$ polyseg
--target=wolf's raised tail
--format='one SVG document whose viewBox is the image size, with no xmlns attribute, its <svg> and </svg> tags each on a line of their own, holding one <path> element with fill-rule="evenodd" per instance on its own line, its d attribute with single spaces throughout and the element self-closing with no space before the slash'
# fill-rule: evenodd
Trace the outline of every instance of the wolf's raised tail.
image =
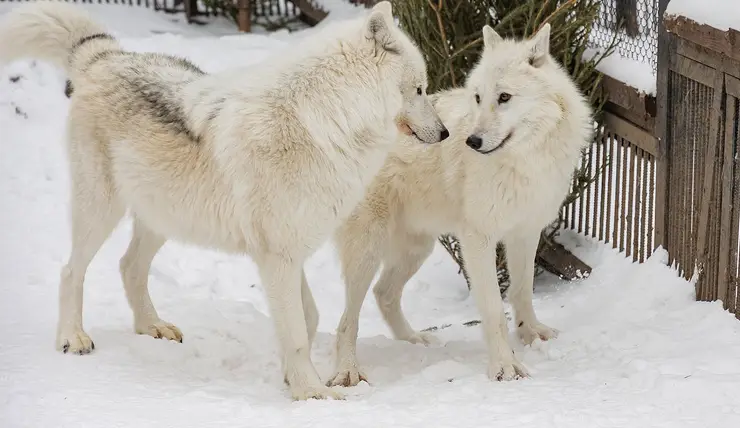
<svg viewBox="0 0 740 428">
<path fill-rule="evenodd" d="M 21 58 L 35 58 L 51 62 L 64 68 L 71 77 L 95 55 L 101 52 L 120 48 L 118 42 L 100 25 L 95 22 L 84 9 L 61 2 L 51 1 L 38 1 L 17 6 L 0 19 L 0 65 Z"/>
</svg>

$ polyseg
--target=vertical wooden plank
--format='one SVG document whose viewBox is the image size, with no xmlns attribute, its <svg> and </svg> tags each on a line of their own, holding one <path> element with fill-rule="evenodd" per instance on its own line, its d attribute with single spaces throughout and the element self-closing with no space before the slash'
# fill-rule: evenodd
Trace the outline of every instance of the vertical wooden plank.
<svg viewBox="0 0 740 428">
<path fill-rule="evenodd" d="M 740 276 L 740 170 L 740 156 L 738 156 L 738 146 L 740 144 L 737 126 L 740 118 L 740 104 L 736 99 L 734 109 L 735 115 L 734 119 L 735 127 L 732 133 L 734 137 L 732 160 L 733 169 L 731 213 L 730 240 L 729 262 L 730 266 L 729 272 L 731 279 L 731 288 L 738 296 L 740 293 L 738 279 Z M 729 310 L 735 312 L 740 318 L 740 301 L 731 298 Z"/>
<path fill-rule="evenodd" d="M 601 173 L 596 173 L 597 170 L 602 167 L 602 162 L 601 137 L 602 133 L 600 131 L 595 141 L 595 158 L 593 164 L 593 172 L 592 172 L 594 180 L 592 187 L 593 187 L 592 220 L 591 225 L 592 227 L 591 236 L 597 239 L 598 235 L 599 218 L 600 214 L 599 210 L 600 206 L 600 199 L 604 198 L 599 194 L 601 186 Z"/>
<path fill-rule="evenodd" d="M 714 179 L 714 173 L 715 169 L 713 163 L 717 161 L 716 156 L 718 152 L 719 140 L 718 136 L 720 116 L 722 112 L 722 106 L 724 87 L 724 74 L 720 72 L 715 72 L 716 76 L 713 85 L 714 93 L 710 118 L 710 138 L 707 153 L 705 159 L 704 175 L 702 178 L 701 191 L 699 195 L 700 205 L 697 233 L 695 235 L 697 246 L 696 258 L 700 269 L 707 265 L 707 250 L 709 217 L 712 198 L 712 186 Z M 706 291 L 701 289 L 701 278 L 697 285 L 697 295 L 705 296 Z M 700 277 L 706 276 L 703 272 Z"/>
<path fill-rule="evenodd" d="M 637 245 L 636 250 L 638 257 L 640 263 L 644 262 L 646 254 L 645 246 L 646 238 L 646 226 L 649 221 L 646 215 L 647 213 L 648 195 L 647 190 L 648 186 L 647 179 L 648 166 L 646 162 L 647 158 L 644 150 L 640 149 L 638 152 L 638 168 L 637 175 L 639 178 L 639 184 L 638 189 L 639 191 L 638 204 L 635 211 L 635 217 L 640 219 L 635 230 L 639 237 L 635 241 Z M 637 209 L 639 206 L 639 216 Z"/>
<path fill-rule="evenodd" d="M 578 216 L 578 233 L 582 233 L 584 229 L 584 211 L 583 194 L 580 195 L 582 196 L 578 198 L 578 205 L 579 209 Z M 586 167 L 587 158 L 587 154 L 583 153 L 581 157 L 581 167 L 580 171 L 583 171 Z"/>
<path fill-rule="evenodd" d="M 656 181 L 656 168 L 657 162 L 655 157 L 649 156 L 650 161 L 649 164 L 650 168 L 649 179 L 649 192 L 648 205 L 648 218 L 649 220 L 647 224 L 648 228 L 647 233 L 647 250 L 649 254 L 653 253 L 655 249 L 654 240 L 653 240 L 655 230 L 654 228 L 657 221 L 654 214 L 655 202 L 657 199 L 657 193 L 655 189 Z"/>
<path fill-rule="evenodd" d="M 733 182 L 732 177 L 734 159 L 734 132 L 737 102 L 735 98 L 728 95 L 725 106 L 725 115 L 724 144 L 721 168 L 721 181 L 720 188 L 722 192 L 719 233 L 719 247 L 717 265 L 717 297 L 722 300 L 725 308 L 730 309 L 730 284 L 732 279 L 729 270 L 730 260 L 731 226 Z M 734 294 L 731 299 L 734 301 Z"/>
<path fill-rule="evenodd" d="M 585 219 L 584 235 L 590 235 L 590 230 L 592 222 L 591 210 L 592 200 L 591 196 L 593 185 L 593 183 L 589 183 L 585 190 Z M 594 160 L 594 151 L 593 149 L 594 145 L 592 142 L 589 146 L 588 151 L 586 168 L 588 180 L 592 177 L 592 172 Z"/>
<path fill-rule="evenodd" d="M 658 15 L 658 22 L 656 106 L 657 110 L 655 130 L 658 141 L 659 150 L 655 158 L 655 204 L 654 208 L 655 226 L 655 246 L 662 246 L 670 251 L 671 249 L 667 242 L 666 235 L 668 220 L 666 216 L 668 200 L 669 160 L 670 151 L 669 130 L 670 87 L 669 82 L 670 71 L 675 60 L 676 48 L 675 36 L 671 36 L 665 29 L 663 16 L 669 0 L 659 0 Z"/>
<path fill-rule="evenodd" d="M 619 247 L 619 214 L 621 205 L 620 192 L 621 188 L 622 160 L 622 145 L 621 138 L 615 134 L 613 134 L 616 141 L 616 163 L 615 167 L 616 173 L 614 187 L 614 201 L 615 205 L 614 210 L 614 225 L 612 230 L 613 234 L 613 248 L 618 249 Z"/>
<path fill-rule="evenodd" d="M 605 242 L 609 243 L 611 241 L 610 237 L 615 227 L 612 223 L 612 210 L 614 206 L 613 199 L 613 179 L 615 158 L 614 147 L 614 143 L 615 135 L 610 132 L 607 133 L 609 162 L 607 168 L 607 195 L 606 199 L 607 203 L 606 216 L 606 221 Z"/>
<path fill-rule="evenodd" d="M 628 206 L 627 193 L 628 189 L 627 182 L 629 163 L 629 157 L 630 149 L 629 142 L 622 138 L 621 139 L 621 143 L 623 147 L 622 153 L 623 157 L 622 162 L 622 169 L 620 172 L 621 178 L 622 192 L 620 200 L 620 232 L 619 251 L 621 252 L 626 250 L 626 244 L 625 237 L 626 239 L 627 216 L 627 204 Z"/>
<path fill-rule="evenodd" d="M 684 278 L 687 260 L 686 241 L 686 235 L 689 230 L 690 218 L 686 210 L 692 209 L 687 206 L 687 192 L 691 183 L 691 177 L 687 177 L 691 170 L 688 161 L 689 148 L 687 141 L 692 141 L 688 134 L 690 130 L 688 128 L 686 115 L 689 89 L 687 91 L 688 81 L 684 76 L 677 75 L 676 89 L 677 93 L 681 98 L 677 97 L 676 113 L 674 119 L 677 124 L 676 131 L 673 135 L 677 169 L 673 177 L 677 200 L 677 208 L 674 214 L 677 218 L 675 220 L 674 231 L 676 238 L 676 247 L 675 252 Z"/>
<path fill-rule="evenodd" d="M 576 206 L 579 200 L 575 200 L 571 205 L 571 220 L 570 229 L 572 230 L 576 230 Z M 576 184 L 576 180 L 575 171 L 574 173 L 573 182 L 571 187 L 571 191 L 575 190 Z"/>
<path fill-rule="evenodd" d="M 606 187 L 607 177 L 607 166 L 610 160 L 610 157 L 607 153 L 607 143 L 608 135 L 606 128 L 602 133 L 600 143 L 601 162 L 600 166 L 601 168 L 600 181 L 601 186 L 600 189 L 599 218 L 598 231 L 599 229 L 598 239 L 603 242 L 605 235 L 609 236 L 605 229 L 605 221 L 607 217 L 606 209 L 607 205 L 606 203 L 607 199 Z"/>
<path fill-rule="evenodd" d="M 627 257 L 632 256 L 632 260 L 635 260 L 635 235 L 634 230 L 637 223 L 636 215 L 637 203 L 637 188 L 636 183 L 640 178 L 640 174 L 637 168 L 637 146 L 630 144 L 630 168 L 628 200 L 629 202 L 627 206 Z M 637 171 L 637 177 L 635 177 L 635 171 Z"/>
</svg>

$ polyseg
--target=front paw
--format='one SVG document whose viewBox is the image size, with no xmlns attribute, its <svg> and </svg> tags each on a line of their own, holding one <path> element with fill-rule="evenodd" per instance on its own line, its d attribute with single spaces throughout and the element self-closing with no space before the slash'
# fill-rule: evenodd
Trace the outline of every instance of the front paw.
<svg viewBox="0 0 740 428">
<path fill-rule="evenodd" d="M 539 322 L 529 324 L 527 323 L 521 322 L 517 329 L 517 333 L 524 344 L 530 345 L 538 338 L 543 341 L 545 341 L 556 338 L 559 333 L 559 331 Z"/>
<path fill-rule="evenodd" d="M 507 381 L 520 379 L 529 377 L 529 374 L 525 367 L 513 357 L 507 361 L 494 361 L 489 364 L 488 371 L 488 375 L 489 379 L 499 381 Z"/>
<path fill-rule="evenodd" d="M 79 330 L 70 332 L 57 334 L 56 349 L 66 354 L 70 354 L 83 355 L 91 353 L 96 347 L 90 337 L 82 330 Z"/>
<path fill-rule="evenodd" d="M 331 379 L 327 382 L 326 386 L 339 386 L 350 387 L 358 385 L 362 381 L 369 383 L 366 376 L 363 371 L 356 366 L 350 366 L 345 368 L 340 368 Z"/>
<path fill-rule="evenodd" d="M 137 334 L 148 335 L 158 339 L 165 339 L 181 343 L 183 342 L 183 335 L 179 328 L 172 324 L 161 320 L 151 323 L 152 324 L 137 326 L 135 329 Z"/>
</svg>

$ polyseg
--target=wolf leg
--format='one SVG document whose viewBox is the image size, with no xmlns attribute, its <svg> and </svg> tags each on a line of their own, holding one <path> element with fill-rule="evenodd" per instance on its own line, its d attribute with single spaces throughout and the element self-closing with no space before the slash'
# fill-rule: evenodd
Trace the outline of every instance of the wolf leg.
<svg viewBox="0 0 740 428">
<path fill-rule="evenodd" d="M 414 343 L 429 345 L 435 341 L 434 336 L 429 333 L 417 331 L 413 329 L 403 313 L 401 305 L 401 300 L 404 287 L 410 278 L 416 273 L 433 250 L 435 241 L 434 237 L 419 235 L 407 235 L 393 241 L 391 257 L 385 260 L 382 273 L 373 290 L 376 301 L 386 322 L 392 331 L 394 338 Z"/>
<path fill-rule="evenodd" d="M 132 237 L 128 249 L 120 261 L 120 271 L 127 300 L 133 312 L 134 320 L 134 328 L 136 333 L 149 335 L 156 338 L 164 338 L 182 343 L 183 337 L 181 331 L 174 325 L 162 320 L 159 316 L 152 302 L 148 289 L 148 277 L 152 261 L 156 254 L 166 241 L 164 237 L 157 234 L 142 223 L 140 219 L 134 217 Z"/>
<path fill-rule="evenodd" d="M 386 232 L 381 225 L 366 223 L 358 224 L 367 217 L 358 216 L 351 219 L 340 228 L 336 235 L 336 242 L 339 253 L 345 285 L 345 309 L 337 328 L 336 351 L 336 371 L 327 384 L 333 385 L 354 386 L 363 380 L 367 381 L 367 377 L 362 371 L 356 355 L 356 349 L 360 311 L 363 303 L 373 279 L 381 263 L 381 253 Z"/>
<path fill-rule="evenodd" d="M 528 376 L 527 370 L 516 358 L 508 340 L 508 333 L 505 321 L 503 304 L 497 279 L 495 259 L 496 253 L 496 239 L 474 231 L 464 231 L 459 238 L 467 272 L 470 279 L 473 296 L 481 316 L 482 328 L 489 354 L 488 376 L 493 380 L 511 380 Z"/>
<path fill-rule="evenodd" d="M 69 148 L 71 179 L 71 222 L 72 240 L 71 253 L 68 262 L 61 272 L 59 291 L 59 314 L 56 341 L 56 348 L 64 353 L 85 354 L 90 353 L 94 348 L 94 344 L 83 328 L 82 316 L 83 304 L 83 284 L 87 268 L 95 255 L 123 216 L 125 210 L 113 198 L 113 194 L 108 177 L 99 164 L 94 163 L 98 154 L 92 152 L 97 145 L 88 141 L 76 140 L 73 134 L 75 124 L 71 123 L 69 127 L 71 138 Z"/>
<path fill-rule="evenodd" d="M 289 255 L 272 253 L 262 256 L 256 259 L 267 296 L 271 315 L 273 319 L 281 350 L 283 371 L 294 400 L 306 400 L 310 398 L 330 398 L 341 399 L 342 395 L 322 384 L 310 358 L 310 347 L 302 294 L 302 263 Z"/>
<path fill-rule="evenodd" d="M 532 303 L 533 293 L 534 264 L 540 233 L 537 228 L 530 230 L 522 231 L 506 238 L 504 242 L 507 258 L 507 265 L 510 273 L 511 285 L 508 291 L 508 299 L 513 306 L 518 335 L 525 344 L 530 344 L 536 339 L 547 340 L 557 337 L 558 331 L 539 322 L 535 314 Z"/>
<path fill-rule="evenodd" d="M 304 270 L 303 270 L 301 280 L 301 292 L 302 302 L 305 318 L 307 329 L 307 334 L 309 346 L 309 351 L 315 338 L 319 319 L 319 315 L 317 307 L 311 291 L 308 285 Z"/>
</svg>

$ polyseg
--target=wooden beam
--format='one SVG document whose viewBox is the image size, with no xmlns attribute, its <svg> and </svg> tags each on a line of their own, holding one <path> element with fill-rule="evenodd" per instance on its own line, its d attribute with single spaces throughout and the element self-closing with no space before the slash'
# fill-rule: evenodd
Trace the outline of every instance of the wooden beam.
<svg viewBox="0 0 740 428">
<path fill-rule="evenodd" d="M 668 16 L 665 20 L 665 26 L 668 31 L 675 34 L 684 39 L 688 40 L 712 50 L 723 54 L 740 62 L 740 32 L 735 29 L 731 29 L 723 31 L 705 24 L 698 23 L 689 18 L 682 16 Z"/>
</svg>

